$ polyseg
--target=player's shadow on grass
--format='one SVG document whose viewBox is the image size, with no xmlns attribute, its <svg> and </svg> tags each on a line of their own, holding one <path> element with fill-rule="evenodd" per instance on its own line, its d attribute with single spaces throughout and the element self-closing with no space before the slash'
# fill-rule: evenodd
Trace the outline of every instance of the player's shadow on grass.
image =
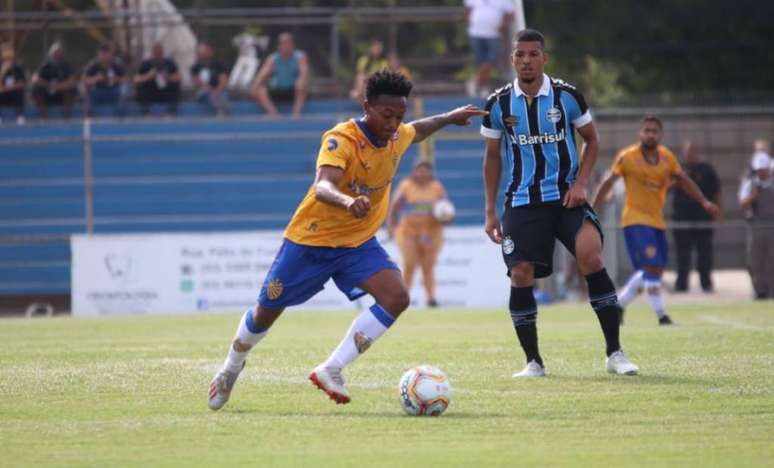
<svg viewBox="0 0 774 468">
<path fill-rule="evenodd" d="M 606 383 L 616 383 L 640 385 L 708 385 L 717 383 L 717 378 L 703 378 L 684 376 L 657 374 L 646 374 L 648 373 L 635 376 L 619 376 L 613 375 L 581 376 L 553 375 L 549 377 L 552 380 L 557 380 L 569 382 L 576 381 Z"/>
<path fill-rule="evenodd" d="M 438 419 L 433 417 L 426 418 L 410 416 L 400 411 L 389 412 L 383 411 L 367 411 L 359 410 L 351 411 L 344 409 L 329 412 L 306 414 L 299 412 L 278 412 L 264 411 L 257 409 L 228 409 L 221 412 L 226 413 L 230 413 L 244 415 L 254 414 L 268 416 L 290 417 L 327 418 L 333 417 L 352 418 L 397 418 L 420 419 Z M 481 419 L 502 418 L 509 417 L 509 415 L 496 413 L 480 413 L 451 411 L 442 415 L 441 418 L 446 419 Z"/>
</svg>

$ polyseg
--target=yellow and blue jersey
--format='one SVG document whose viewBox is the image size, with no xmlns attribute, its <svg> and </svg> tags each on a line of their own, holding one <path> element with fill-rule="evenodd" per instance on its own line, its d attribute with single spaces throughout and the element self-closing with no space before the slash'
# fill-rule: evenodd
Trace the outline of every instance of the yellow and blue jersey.
<svg viewBox="0 0 774 468">
<path fill-rule="evenodd" d="M 593 120 L 584 98 L 575 87 L 561 80 L 543 74 L 543 83 L 536 97 L 527 97 L 515 82 L 497 90 L 488 98 L 485 109 L 490 113 L 483 119 L 481 133 L 485 138 L 504 139 L 505 154 L 510 166 L 508 187 L 506 193 L 506 204 L 512 207 L 558 203 L 576 179 L 579 163 L 574 133 L 575 129 L 587 125 Z"/>
<path fill-rule="evenodd" d="M 345 173 L 338 187 L 343 193 L 353 197 L 364 195 L 371 201 L 371 210 L 365 218 L 355 218 L 345 209 L 316 200 L 314 187 L 310 187 L 291 220 L 284 233 L 285 238 L 299 245 L 326 247 L 357 247 L 372 238 L 384 222 L 388 212 L 391 185 L 402 157 L 414 139 L 416 131 L 411 124 L 401 124 L 394 136 L 384 146 L 378 143 L 361 120 L 353 119 L 340 124 L 323 134 L 316 166 L 332 166 L 341 168 Z"/>
<path fill-rule="evenodd" d="M 663 213 L 666 195 L 674 177 L 681 173 L 682 169 L 676 156 L 665 146 L 659 145 L 657 149 L 659 157 L 655 164 L 647 162 L 643 154 L 640 144 L 634 144 L 621 150 L 614 160 L 611 170 L 615 174 L 624 178 L 625 186 L 625 198 L 622 219 L 622 226 L 642 225 L 664 230 L 666 226 Z"/>
</svg>

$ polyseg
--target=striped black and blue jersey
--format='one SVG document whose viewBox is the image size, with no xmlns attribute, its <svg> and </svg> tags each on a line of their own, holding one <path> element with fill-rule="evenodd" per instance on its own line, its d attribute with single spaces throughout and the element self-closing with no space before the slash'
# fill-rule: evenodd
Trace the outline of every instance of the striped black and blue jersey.
<svg viewBox="0 0 774 468">
<path fill-rule="evenodd" d="M 593 121 L 583 95 L 573 86 L 561 80 L 543 75 L 543 83 L 537 96 L 529 101 L 515 81 L 495 91 L 488 99 L 485 108 L 489 113 L 483 120 L 481 133 L 485 138 L 504 139 L 505 154 L 510 166 L 509 177 L 506 193 L 506 204 L 513 206 L 537 205 L 559 202 L 575 180 L 579 166 L 574 133 L 575 128 L 582 127 Z"/>
</svg>

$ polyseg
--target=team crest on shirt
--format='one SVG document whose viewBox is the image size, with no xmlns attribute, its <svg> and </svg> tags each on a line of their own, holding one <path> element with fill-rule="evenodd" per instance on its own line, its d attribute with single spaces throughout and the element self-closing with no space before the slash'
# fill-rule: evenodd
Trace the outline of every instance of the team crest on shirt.
<svg viewBox="0 0 774 468">
<path fill-rule="evenodd" d="M 547 111 L 546 116 L 547 120 L 552 123 L 557 123 L 561 120 L 562 116 L 561 110 L 560 109 L 556 107 L 552 107 Z"/>
<path fill-rule="evenodd" d="M 283 292 L 284 288 L 282 282 L 278 279 L 275 278 L 268 283 L 267 290 L 267 295 L 270 300 L 275 300 L 281 296 Z"/>
<path fill-rule="evenodd" d="M 328 143 L 327 150 L 328 151 L 330 152 L 336 150 L 338 147 L 338 143 L 336 139 L 334 138 L 330 138 L 327 143 Z"/>
<path fill-rule="evenodd" d="M 506 255 L 510 255 L 515 249 L 515 244 L 513 240 L 508 236 L 503 239 L 502 244 L 502 249 L 504 254 Z"/>
<path fill-rule="evenodd" d="M 657 252 L 656 246 L 650 245 L 645 249 L 645 253 L 647 257 L 652 259 L 656 256 Z"/>
<path fill-rule="evenodd" d="M 516 116 L 511 115 L 504 118 L 503 121 L 506 126 L 512 127 L 517 125 L 520 119 Z"/>
<path fill-rule="evenodd" d="M 363 332 L 357 331 L 353 337 L 354 343 L 357 349 L 359 354 L 363 353 L 372 345 L 372 340 L 362 333 Z"/>
</svg>

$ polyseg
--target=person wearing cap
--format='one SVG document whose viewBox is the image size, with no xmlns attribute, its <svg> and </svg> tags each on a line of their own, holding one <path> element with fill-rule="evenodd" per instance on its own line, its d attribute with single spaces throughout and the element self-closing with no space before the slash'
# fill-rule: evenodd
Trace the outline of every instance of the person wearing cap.
<svg viewBox="0 0 774 468">
<path fill-rule="evenodd" d="M 69 116 L 77 93 L 75 76 L 70 65 L 64 58 L 64 49 L 61 43 L 56 42 L 49 49 L 46 60 L 34 75 L 32 81 L 33 85 L 32 94 L 41 117 L 47 117 L 49 106 L 62 106 L 64 117 Z"/>
<path fill-rule="evenodd" d="M 768 142 L 760 140 L 755 142 L 755 152 L 752 159 L 751 168 L 751 176 L 744 181 L 739 191 L 739 204 L 741 209 L 748 211 L 750 224 L 748 231 L 747 253 L 748 265 L 756 300 L 774 299 L 774 162 L 769 153 Z"/>
</svg>

